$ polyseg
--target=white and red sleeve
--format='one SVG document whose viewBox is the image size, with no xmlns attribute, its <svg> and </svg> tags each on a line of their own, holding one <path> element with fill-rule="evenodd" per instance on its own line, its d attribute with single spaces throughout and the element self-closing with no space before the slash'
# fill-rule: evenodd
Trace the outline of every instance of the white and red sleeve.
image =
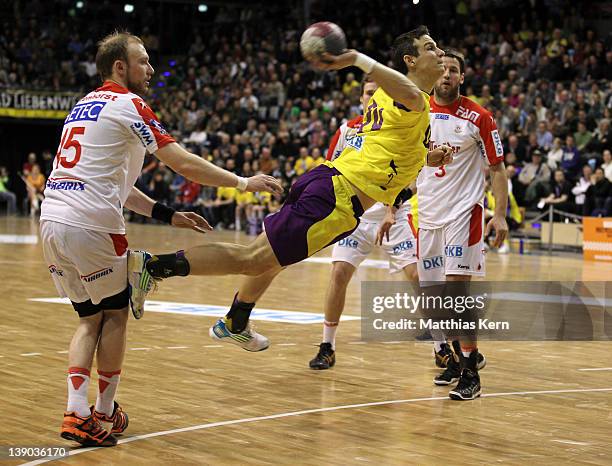
<svg viewBox="0 0 612 466">
<path fill-rule="evenodd" d="M 478 124 L 479 130 L 479 135 L 482 142 L 482 147 L 485 153 L 489 165 L 496 165 L 504 161 L 504 150 L 495 120 L 490 112 L 487 112 L 482 114 Z"/>
<path fill-rule="evenodd" d="M 330 142 L 326 157 L 326 160 L 329 161 L 333 160 L 335 152 L 341 137 L 342 133 L 341 129 L 343 128 L 341 127 L 339 128 L 338 128 Z"/>
<path fill-rule="evenodd" d="M 149 153 L 154 153 L 168 144 L 175 142 L 175 140 L 164 128 L 151 108 L 140 98 L 135 97 L 131 99 L 131 103 L 126 105 L 124 115 L 124 123 L 129 129 L 140 141 Z"/>
</svg>

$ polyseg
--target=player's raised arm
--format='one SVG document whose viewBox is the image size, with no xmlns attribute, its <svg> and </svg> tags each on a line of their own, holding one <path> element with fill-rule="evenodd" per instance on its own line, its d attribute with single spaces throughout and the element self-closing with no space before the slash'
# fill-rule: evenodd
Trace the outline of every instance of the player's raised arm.
<svg viewBox="0 0 612 466">
<path fill-rule="evenodd" d="M 163 162 L 178 173 L 193 181 L 203 185 L 214 186 L 236 187 L 240 190 L 254 192 L 262 191 L 277 194 L 281 194 L 283 190 L 282 186 L 279 181 L 270 176 L 261 174 L 246 178 L 240 177 L 209 162 L 194 154 L 189 152 L 176 142 L 164 146 L 156 152 L 156 156 Z"/>
<path fill-rule="evenodd" d="M 430 37 L 428 29 L 424 26 L 420 26 L 415 29 L 399 36 L 394 40 L 393 48 L 394 70 L 355 50 L 348 50 L 336 55 L 327 52 L 319 54 L 306 54 L 305 58 L 312 63 L 315 68 L 326 70 L 335 70 L 355 65 L 367 74 L 400 106 L 409 111 L 422 112 L 426 107 L 426 97 L 423 92 L 429 93 L 444 71 L 444 65 L 442 59 L 444 52 L 438 48 L 434 40 Z"/>
<path fill-rule="evenodd" d="M 425 103 L 424 98 L 420 89 L 411 79 L 397 71 L 382 64 L 364 54 L 354 50 L 349 50 L 344 53 L 336 56 L 326 53 L 321 55 L 319 59 L 312 62 L 313 67 L 324 70 L 335 70 L 344 68 L 350 66 L 355 66 L 360 68 L 382 87 L 390 97 L 410 110 L 421 112 L 425 107 Z"/>
</svg>

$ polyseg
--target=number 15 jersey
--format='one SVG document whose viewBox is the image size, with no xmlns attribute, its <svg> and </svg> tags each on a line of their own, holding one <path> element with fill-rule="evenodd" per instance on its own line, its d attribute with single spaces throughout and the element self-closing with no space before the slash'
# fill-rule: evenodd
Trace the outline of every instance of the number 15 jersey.
<svg viewBox="0 0 612 466">
<path fill-rule="evenodd" d="M 49 220 L 65 224 L 106 233 L 126 234 L 123 214 L 123 206 L 141 171 L 146 151 L 153 153 L 175 140 L 163 128 L 152 110 L 135 94 L 115 83 L 107 81 L 102 86 L 81 99 L 65 119 L 61 140 L 45 190 L 45 198 L 41 207 L 41 220 Z"/>
<path fill-rule="evenodd" d="M 369 105 L 364 111 L 363 122 L 356 137 L 347 142 L 347 146 L 342 153 L 332 164 L 354 185 L 374 200 L 392 205 L 400 191 L 414 181 L 425 162 L 429 137 L 429 94 L 422 92 L 425 103 L 423 111 L 419 112 L 410 110 L 403 105 L 393 100 L 380 86 L 369 100 Z"/>
</svg>

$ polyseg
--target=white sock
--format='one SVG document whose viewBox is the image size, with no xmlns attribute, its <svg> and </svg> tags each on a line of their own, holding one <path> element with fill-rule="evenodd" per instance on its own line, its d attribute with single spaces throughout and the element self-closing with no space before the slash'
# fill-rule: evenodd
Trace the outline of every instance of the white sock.
<svg viewBox="0 0 612 466">
<path fill-rule="evenodd" d="M 468 358 L 473 351 L 463 351 L 462 349 L 462 355 L 467 358 Z"/>
<path fill-rule="evenodd" d="M 338 322 L 330 322 L 326 320 L 324 321 L 323 336 L 323 343 L 331 343 L 333 351 L 335 351 L 335 340 L 336 334 L 338 327 Z"/>
<path fill-rule="evenodd" d="M 113 413 L 114 407 L 114 400 L 120 378 L 120 371 L 107 372 L 98 370 L 98 384 L 99 388 L 95 408 L 96 411 L 101 412 L 110 417 Z"/>
<path fill-rule="evenodd" d="M 441 349 L 443 344 L 447 344 L 448 343 L 444 340 L 442 340 L 440 341 L 436 340 L 433 342 L 435 351 L 437 354 Z"/>
<path fill-rule="evenodd" d="M 67 379 L 68 393 L 67 412 L 75 412 L 78 416 L 85 417 L 90 416 L 91 412 L 89 407 L 87 395 L 90 378 L 90 371 L 86 369 L 75 367 L 70 367 Z"/>
</svg>

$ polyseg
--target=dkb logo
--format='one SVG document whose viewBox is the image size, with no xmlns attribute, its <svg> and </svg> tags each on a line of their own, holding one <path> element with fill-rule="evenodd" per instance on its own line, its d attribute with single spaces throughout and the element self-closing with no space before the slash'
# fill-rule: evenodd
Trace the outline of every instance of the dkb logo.
<svg viewBox="0 0 612 466">
<path fill-rule="evenodd" d="M 443 265 L 443 260 L 442 256 L 434 256 L 436 257 L 424 258 L 423 261 L 423 266 L 425 270 L 442 267 Z"/>
</svg>

